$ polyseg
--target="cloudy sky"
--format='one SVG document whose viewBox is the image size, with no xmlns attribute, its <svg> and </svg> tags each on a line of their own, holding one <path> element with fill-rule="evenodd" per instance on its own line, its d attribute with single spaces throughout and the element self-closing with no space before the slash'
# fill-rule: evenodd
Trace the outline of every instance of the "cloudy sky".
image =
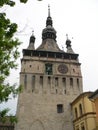
<svg viewBox="0 0 98 130">
<path fill-rule="evenodd" d="M 83 77 L 83 90 L 86 91 L 95 91 L 98 87 L 98 63 L 97 59 L 98 53 L 98 0 L 46 0 L 40 1 L 34 0 L 30 0 L 25 4 L 19 3 L 19 0 L 14 0 L 16 1 L 16 5 L 14 8 L 6 7 L 3 8 L 2 11 L 5 10 L 7 13 L 7 17 L 9 17 L 10 18 L 12 22 L 16 22 L 18 25 L 18 31 L 15 36 L 19 38 L 22 43 L 18 51 L 22 52 L 22 48 L 23 49 L 27 48 L 29 43 L 29 39 L 31 35 L 33 30 L 34 30 L 34 34 L 36 38 L 35 45 L 35 47 L 37 47 L 41 44 L 42 38 L 41 40 L 42 33 L 42 29 L 45 28 L 46 24 L 46 19 L 48 15 L 48 5 L 50 5 L 51 16 L 53 20 L 53 25 L 57 32 L 57 42 L 60 48 L 64 47 L 64 48 L 66 52 L 65 40 L 66 42 L 66 34 L 68 34 L 69 38 L 72 42 L 72 47 L 74 51 L 74 52 L 79 54 L 79 60 L 81 64 L 81 68 Z M 17 61 L 19 65 L 19 69 L 16 71 L 12 71 L 9 81 L 12 83 L 16 82 L 19 83 L 20 62 L 20 59 Z M 21 57 L 22 57 L 22 53 L 21 53 Z M 10 105 L 12 102 L 11 100 Z"/>
</svg>

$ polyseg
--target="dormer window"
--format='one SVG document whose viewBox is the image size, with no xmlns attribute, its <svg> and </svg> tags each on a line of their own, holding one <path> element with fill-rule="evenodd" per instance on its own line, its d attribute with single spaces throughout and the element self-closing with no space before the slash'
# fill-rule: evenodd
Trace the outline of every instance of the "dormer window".
<svg viewBox="0 0 98 130">
<path fill-rule="evenodd" d="M 53 71 L 52 73 L 52 64 L 48 63 L 46 64 L 45 65 L 45 73 L 48 75 L 52 75 Z"/>
</svg>

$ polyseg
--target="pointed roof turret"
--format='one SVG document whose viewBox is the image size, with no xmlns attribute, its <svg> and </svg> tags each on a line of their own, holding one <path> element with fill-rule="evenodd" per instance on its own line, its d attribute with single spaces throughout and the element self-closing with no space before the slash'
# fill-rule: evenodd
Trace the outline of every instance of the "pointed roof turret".
<svg viewBox="0 0 98 130">
<path fill-rule="evenodd" d="M 71 41 L 68 37 L 68 34 L 66 34 L 67 39 L 66 42 L 67 53 L 74 53 L 73 49 L 71 47 Z"/>
<path fill-rule="evenodd" d="M 33 32 L 32 30 L 32 34 L 30 38 L 29 43 L 28 49 L 33 50 L 35 50 L 34 44 L 35 42 L 34 30 Z"/>
</svg>

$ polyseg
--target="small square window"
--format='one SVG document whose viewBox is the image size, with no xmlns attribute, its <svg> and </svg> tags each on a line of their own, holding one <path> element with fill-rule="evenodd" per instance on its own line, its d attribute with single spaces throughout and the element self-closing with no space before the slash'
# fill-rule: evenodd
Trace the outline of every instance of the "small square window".
<svg viewBox="0 0 98 130">
<path fill-rule="evenodd" d="M 63 104 L 58 104 L 57 107 L 57 113 L 63 113 L 64 112 L 63 108 Z"/>
<path fill-rule="evenodd" d="M 29 65 L 31 69 L 32 66 L 33 65 Z"/>
</svg>

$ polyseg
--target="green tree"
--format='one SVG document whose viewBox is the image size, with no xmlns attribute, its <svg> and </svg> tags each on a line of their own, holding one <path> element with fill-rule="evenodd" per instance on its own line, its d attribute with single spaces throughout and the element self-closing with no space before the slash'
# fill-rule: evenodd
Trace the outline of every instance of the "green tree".
<svg viewBox="0 0 98 130">
<path fill-rule="evenodd" d="M 0 103 L 4 101 L 7 101 L 9 95 L 12 91 L 14 95 L 16 92 L 13 86 L 10 86 L 10 84 L 5 82 L 6 78 L 8 77 L 10 73 L 10 69 L 11 69 L 15 68 L 16 70 L 17 66 L 16 61 L 19 56 L 18 47 L 20 45 L 20 41 L 19 43 L 18 39 L 14 38 L 14 34 L 17 30 L 17 24 L 13 23 L 12 24 L 8 18 L 6 18 L 6 14 L 4 13 L 0 13 Z"/>
<path fill-rule="evenodd" d="M 15 4 L 15 2 L 11 0 L 0 0 L 0 4 L 1 8 L 3 5 L 7 5 L 14 6 Z M 20 0 L 20 2 L 25 3 L 30 0 Z M 41 0 L 36 0 L 39 1 L 43 1 Z"/>
<path fill-rule="evenodd" d="M 6 16 L 6 13 L 2 12 L 0 12 L 0 104 L 4 102 L 7 102 L 9 98 L 9 95 L 12 94 L 14 98 L 17 95 L 20 89 L 20 87 L 18 88 L 17 89 L 15 85 L 13 85 L 11 86 L 9 82 L 6 81 L 7 77 L 10 75 L 10 71 L 11 69 L 15 69 L 17 68 L 17 64 L 16 61 L 19 56 L 18 48 L 20 44 L 19 40 L 18 39 L 14 37 L 14 35 L 17 30 L 17 24 L 15 23 L 11 23 L 10 18 L 9 20 Z M 5 4 L 11 6 L 11 7 L 15 5 L 15 2 L 8 0 L 0 0 L 0 8 L 2 8 Z M 0 121 L 4 122 L 6 118 L 5 117 L 7 114 L 9 110 L 7 108 L 3 110 L 0 110 Z"/>
</svg>

